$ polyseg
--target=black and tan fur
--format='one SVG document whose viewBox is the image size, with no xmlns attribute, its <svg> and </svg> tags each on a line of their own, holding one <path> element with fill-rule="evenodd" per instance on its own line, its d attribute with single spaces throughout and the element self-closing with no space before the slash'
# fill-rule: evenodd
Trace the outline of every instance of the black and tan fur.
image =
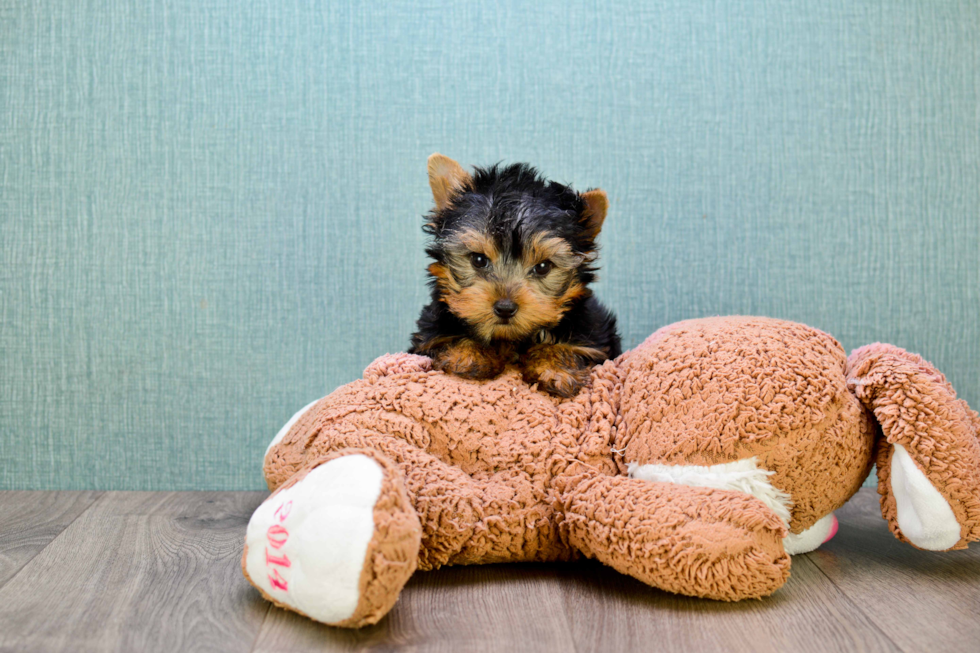
<svg viewBox="0 0 980 653">
<path fill-rule="evenodd" d="M 605 218 L 608 203 L 605 193 L 598 189 L 579 194 L 567 186 L 542 179 L 532 167 L 522 164 L 476 168 L 472 176 L 455 161 L 435 153 L 428 160 L 429 181 L 436 204 L 424 229 L 434 238 L 426 251 L 434 260 L 429 269 L 433 299 L 421 313 L 410 351 L 432 357 L 436 368 L 467 378 L 486 379 L 498 375 L 509 362 L 520 366 L 525 380 L 552 394 L 568 397 L 576 394 L 588 378 L 588 367 L 622 353 L 614 316 L 594 298 L 588 286 L 595 278 L 596 239 Z"/>
</svg>

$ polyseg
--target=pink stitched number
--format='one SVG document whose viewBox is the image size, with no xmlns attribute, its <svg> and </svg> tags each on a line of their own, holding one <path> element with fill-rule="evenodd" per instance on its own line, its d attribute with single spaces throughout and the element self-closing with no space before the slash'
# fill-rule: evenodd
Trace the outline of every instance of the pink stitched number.
<svg viewBox="0 0 980 653">
<path fill-rule="evenodd" d="M 270 555 L 268 547 L 265 552 L 266 556 L 266 562 L 267 566 L 273 564 L 283 567 L 287 568 L 291 566 L 291 562 L 285 554 L 280 557 Z"/>
<path fill-rule="evenodd" d="M 274 514 L 280 523 L 273 524 L 267 531 L 267 539 L 269 544 L 273 549 L 278 550 L 285 544 L 289 536 L 288 532 L 281 524 L 289 516 L 292 506 L 292 500 L 281 504 L 276 510 Z M 273 588 L 288 591 L 288 581 L 280 574 L 279 569 L 272 567 L 268 577 L 270 584 Z M 291 563 L 287 555 L 277 556 L 271 555 L 267 547 L 265 551 L 267 568 L 275 565 L 285 568 L 289 568 Z"/>
<path fill-rule="evenodd" d="M 278 550 L 284 545 L 288 538 L 288 532 L 285 528 L 278 524 L 271 525 L 267 532 L 267 539 L 272 547 Z"/>
<path fill-rule="evenodd" d="M 284 591 L 288 590 L 288 584 L 286 580 L 280 575 L 278 569 L 273 569 L 273 573 L 268 576 L 269 581 L 273 588 L 284 590 Z"/>
<path fill-rule="evenodd" d="M 288 517 L 291 511 L 292 501 L 290 501 L 280 505 L 275 512 L 274 515 L 278 517 L 279 521 L 282 522 Z"/>
</svg>

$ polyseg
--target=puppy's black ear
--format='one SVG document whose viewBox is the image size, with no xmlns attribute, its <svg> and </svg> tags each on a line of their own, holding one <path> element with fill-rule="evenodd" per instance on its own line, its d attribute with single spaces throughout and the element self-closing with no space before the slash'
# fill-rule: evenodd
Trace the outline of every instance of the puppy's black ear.
<svg viewBox="0 0 980 653">
<path fill-rule="evenodd" d="M 437 152 L 428 157 L 428 178 L 435 202 L 436 211 L 442 211 L 450 205 L 453 193 L 459 189 L 469 184 L 472 180 L 471 176 L 455 161 Z"/>
<path fill-rule="evenodd" d="M 599 234 L 607 213 L 608 207 L 608 199 L 606 193 L 600 189 L 595 189 L 579 194 L 584 203 L 584 207 L 581 219 L 585 232 L 586 237 L 592 240 Z"/>
</svg>

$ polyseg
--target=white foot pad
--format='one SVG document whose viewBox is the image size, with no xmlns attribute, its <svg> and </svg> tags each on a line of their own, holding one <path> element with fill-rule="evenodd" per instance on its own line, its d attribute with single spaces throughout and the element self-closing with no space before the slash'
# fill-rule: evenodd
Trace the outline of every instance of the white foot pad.
<svg viewBox="0 0 980 653">
<path fill-rule="evenodd" d="M 290 606 L 321 622 L 336 623 L 352 617 L 359 600 L 359 582 L 368 546 L 374 534 L 373 510 L 381 489 L 383 471 L 375 461 L 361 453 L 335 459 L 317 467 L 299 482 L 265 501 L 251 517 L 246 534 L 247 553 L 246 569 L 252 581 L 276 601 Z"/>
<path fill-rule="evenodd" d="M 898 526 L 907 539 L 918 547 L 927 550 L 940 551 L 949 549 L 959 541 L 961 529 L 949 504 L 917 466 L 903 446 L 896 444 L 892 455 L 890 471 L 891 488 L 896 501 Z"/>
<path fill-rule="evenodd" d="M 810 552 L 817 549 L 824 543 L 830 540 L 837 532 L 838 522 L 834 514 L 830 513 L 819 520 L 808 529 L 798 534 L 791 533 L 783 539 L 784 550 L 790 555 L 796 555 Z"/>
<path fill-rule="evenodd" d="M 293 416 L 279 431 L 267 448 L 266 455 L 271 451 L 272 447 L 279 443 L 302 416 L 320 400 L 315 400 L 307 405 L 296 413 Z"/>
</svg>

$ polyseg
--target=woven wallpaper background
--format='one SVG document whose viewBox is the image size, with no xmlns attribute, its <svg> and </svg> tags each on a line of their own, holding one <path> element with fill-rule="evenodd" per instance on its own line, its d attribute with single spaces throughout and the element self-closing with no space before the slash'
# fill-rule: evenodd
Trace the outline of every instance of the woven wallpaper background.
<svg viewBox="0 0 980 653">
<path fill-rule="evenodd" d="M 430 205 L 424 158 L 438 150 L 466 164 L 527 160 L 557 180 L 608 190 L 612 207 L 603 233 L 601 297 L 619 314 L 626 346 L 634 346 L 660 325 L 685 318 L 721 314 L 763 314 L 806 322 L 834 334 L 847 349 L 881 339 L 915 351 L 940 366 L 965 399 L 980 407 L 980 14 L 975 3 L 835 1 L 629 2 L 403 2 L 8 0 L 0 4 L 0 489 L 261 489 L 261 459 L 267 443 L 295 410 L 356 376 L 381 353 L 404 349 L 425 296 L 422 216 Z"/>
</svg>

